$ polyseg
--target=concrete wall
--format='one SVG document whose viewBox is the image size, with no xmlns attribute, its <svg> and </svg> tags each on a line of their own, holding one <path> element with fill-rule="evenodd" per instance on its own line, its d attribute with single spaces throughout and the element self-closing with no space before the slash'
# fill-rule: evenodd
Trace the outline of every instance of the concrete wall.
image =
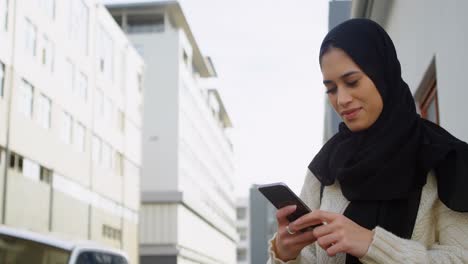
<svg viewBox="0 0 468 264">
<path fill-rule="evenodd" d="M 153 34 L 151 35 L 133 34 L 129 36 L 134 45 L 139 49 L 146 61 L 145 88 L 143 122 L 143 152 L 142 181 L 141 188 L 143 192 L 151 190 L 178 190 L 177 171 L 178 109 L 178 63 L 178 56 L 179 48 L 177 31 L 169 31 L 164 34 Z"/>
<path fill-rule="evenodd" d="M 403 77 L 415 95 L 424 75 L 429 67 L 431 60 L 435 58 L 436 73 L 439 104 L 440 124 L 455 136 L 468 142 L 468 122 L 463 122 L 464 113 L 468 113 L 468 105 L 464 102 L 468 95 L 468 90 L 464 87 L 468 56 L 466 49 L 468 45 L 468 36 L 466 28 L 468 21 L 466 14 L 468 7 L 468 2 L 460 0 L 451 1 L 423 0 L 407 1 L 397 0 L 392 3 L 391 8 L 386 11 L 387 16 L 384 20 L 384 26 L 394 41 L 402 68 Z M 371 17 L 378 21 L 383 19 L 378 17 Z"/>
</svg>

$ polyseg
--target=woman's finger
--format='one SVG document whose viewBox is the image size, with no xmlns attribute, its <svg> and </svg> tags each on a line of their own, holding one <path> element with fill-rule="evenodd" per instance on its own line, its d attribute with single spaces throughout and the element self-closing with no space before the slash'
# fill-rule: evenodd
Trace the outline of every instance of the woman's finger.
<svg viewBox="0 0 468 264">
<path fill-rule="evenodd" d="M 294 221 L 291 225 L 294 229 L 299 230 L 312 226 L 321 224 L 324 222 L 328 222 L 323 220 L 324 218 L 330 219 L 330 218 L 329 214 L 333 214 L 334 218 L 333 219 L 337 217 L 332 213 L 320 210 L 315 210 L 305 215 Z M 328 217 L 323 216 L 326 214 Z"/>
<path fill-rule="evenodd" d="M 313 232 L 315 237 L 319 238 L 323 236 L 327 235 L 331 233 L 335 230 L 336 230 L 336 226 L 332 221 L 332 223 L 324 225 L 319 226 L 313 229 L 312 232 Z"/>
<path fill-rule="evenodd" d="M 331 246 L 336 243 L 339 239 L 339 238 L 336 233 L 331 233 L 321 237 L 318 237 L 316 243 L 318 243 L 320 247 L 326 250 Z"/>
<path fill-rule="evenodd" d="M 335 243 L 331 246 L 326 249 L 328 256 L 334 256 L 339 253 L 345 252 L 345 248 L 343 243 L 342 242 L 338 242 L 336 243 Z"/>
<path fill-rule="evenodd" d="M 299 232 L 292 236 L 291 241 L 294 245 L 301 245 L 302 248 L 304 244 L 305 245 L 310 244 L 316 241 L 316 239 L 312 232 L 308 231 L 309 232 Z"/>
<path fill-rule="evenodd" d="M 295 205 L 289 205 L 291 206 L 286 206 L 282 208 L 277 210 L 276 216 L 278 223 L 278 227 L 280 227 L 285 226 L 289 224 L 289 219 L 288 221 L 287 216 L 291 214 L 295 211 L 297 206 Z"/>
</svg>

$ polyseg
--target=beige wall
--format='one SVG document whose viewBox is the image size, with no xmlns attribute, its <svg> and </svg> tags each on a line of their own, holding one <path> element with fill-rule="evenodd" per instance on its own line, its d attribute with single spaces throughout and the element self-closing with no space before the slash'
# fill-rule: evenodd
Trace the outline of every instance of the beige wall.
<svg viewBox="0 0 468 264">
<path fill-rule="evenodd" d="M 8 177 L 7 199 L 6 210 L 6 225 L 10 225 L 16 227 L 26 228 L 34 231 L 43 232 L 49 232 L 49 216 L 50 186 L 39 182 L 35 182 L 18 174 L 15 172 L 10 170 Z"/>
<path fill-rule="evenodd" d="M 131 263 L 138 263 L 139 261 L 139 254 L 138 225 L 135 223 L 128 221 L 124 221 L 123 224 L 123 237 L 122 241 L 123 243 L 123 247 L 122 245 L 123 250 L 129 254 L 130 262 Z"/>
<path fill-rule="evenodd" d="M 91 212 L 92 216 L 92 224 L 91 239 L 116 248 L 122 248 L 121 244 L 119 240 L 113 240 L 103 236 L 103 232 L 102 229 L 103 225 L 107 225 L 117 229 L 121 229 L 122 224 L 121 219 L 116 218 L 104 211 L 97 208 L 92 208 Z"/>
<path fill-rule="evenodd" d="M 91 239 L 122 250 L 121 241 L 102 237 L 102 225 L 106 224 L 121 231 L 126 240 L 124 246 L 134 263 L 138 263 L 137 218 L 139 207 L 139 186 L 141 114 L 139 110 L 141 95 L 133 78 L 142 71 L 144 63 L 104 7 L 95 0 L 83 0 L 89 9 L 88 36 L 88 54 L 84 54 L 75 43 L 68 39 L 69 16 L 67 10 L 69 1 L 55 1 L 55 18 L 51 19 L 38 6 L 38 1 L 30 0 L 10 1 L 9 23 L 8 32 L 0 31 L 0 59 L 7 69 L 4 97 L 0 97 L 0 146 L 5 148 L 7 127 L 10 131 L 9 146 L 10 150 L 53 171 L 54 179 L 63 178 L 60 186 L 26 177 L 16 169 L 8 172 L 6 224 L 46 233 L 52 232 L 59 236 L 72 239 L 89 239 L 88 234 L 91 228 Z M 123 156 L 125 160 L 131 160 L 135 168 L 127 171 L 123 176 L 117 174 L 114 168 L 105 168 L 91 160 L 93 134 L 97 135 Z M 112 38 L 114 78 L 110 81 L 100 73 L 96 49 L 97 43 L 96 34 L 98 25 L 102 25 Z M 123 134 L 117 126 L 117 114 L 113 114 L 109 125 L 99 119 L 94 108 L 96 88 L 100 88 L 113 104 L 115 113 L 119 110 L 125 115 L 124 122 L 133 124 L 132 133 Z M 79 152 L 75 145 L 63 143 L 60 137 L 63 110 L 72 116 L 73 126 L 78 122 L 85 126 L 85 152 Z M 71 59 L 75 68 L 75 75 L 79 72 L 86 74 L 88 82 L 87 99 L 83 102 L 66 84 L 65 63 Z M 19 87 L 23 78 L 34 86 L 33 118 L 26 117 L 18 111 Z M 51 99 L 51 129 L 42 128 L 37 120 L 38 98 L 42 94 Z M 36 57 L 30 58 L 24 48 L 26 18 L 37 28 Z M 44 35 L 53 43 L 53 71 L 41 64 L 41 47 Z M 3 198 L 4 161 L 0 163 L 0 197 Z M 12 99 L 10 121 L 7 125 L 7 111 L 10 94 Z M 3 207 L 0 201 L 0 218 Z M 89 215 L 90 206 L 95 206 Z M 123 229 L 123 221 L 128 222 Z"/>
<path fill-rule="evenodd" d="M 65 194 L 59 191 L 54 191 L 53 196 L 53 203 L 52 226 L 52 231 L 57 233 L 66 234 L 70 237 L 77 239 L 88 239 L 88 228 L 89 206 L 81 202 L 76 200 Z"/>
</svg>

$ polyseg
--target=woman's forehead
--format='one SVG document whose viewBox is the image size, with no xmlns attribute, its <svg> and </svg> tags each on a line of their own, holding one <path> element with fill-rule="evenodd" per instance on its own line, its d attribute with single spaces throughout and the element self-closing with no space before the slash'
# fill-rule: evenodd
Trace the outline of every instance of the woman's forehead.
<svg viewBox="0 0 468 264">
<path fill-rule="evenodd" d="M 339 78 L 351 72 L 361 72 L 360 67 L 342 50 L 338 48 L 332 48 L 323 55 L 321 59 L 321 68 L 324 79 L 329 78 Z"/>
</svg>

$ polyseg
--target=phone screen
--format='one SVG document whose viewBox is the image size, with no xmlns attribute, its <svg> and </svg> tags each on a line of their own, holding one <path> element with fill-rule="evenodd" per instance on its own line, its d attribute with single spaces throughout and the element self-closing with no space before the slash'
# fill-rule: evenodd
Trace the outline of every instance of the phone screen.
<svg viewBox="0 0 468 264">
<path fill-rule="evenodd" d="M 287 186 L 283 183 L 273 183 L 275 184 L 259 185 L 258 190 L 278 209 L 290 205 L 297 205 L 296 211 L 287 217 L 290 222 L 291 222 L 304 215 L 311 211 L 299 197 Z"/>
</svg>

